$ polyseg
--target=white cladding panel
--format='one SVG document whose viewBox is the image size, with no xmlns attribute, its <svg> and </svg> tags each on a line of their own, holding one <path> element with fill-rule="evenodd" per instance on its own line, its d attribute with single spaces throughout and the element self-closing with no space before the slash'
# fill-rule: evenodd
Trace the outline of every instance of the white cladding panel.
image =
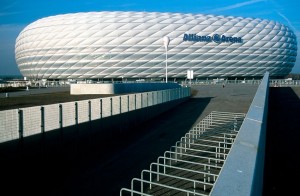
<svg viewBox="0 0 300 196">
<path fill-rule="evenodd" d="M 185 79 L 188 68 L 194 71 L 194 77 L 246 77 L 261 76 L 267 71 L 273 76 L 281 76 L 290 73 L 296 60 L 297 46 L 296 36 L 288 27 L 277 22 L 261 19 L 194 14 L 135 12 L 90 12 L 60 15 L 44 18 L 30 24 L 21 32 L 16 41 L 15 52 L 17 64 L 22 74 L 27 77 L 60 79 L 61 78 L 165 78 L 165 49 L 163 45 L 163 36 L 169 36 L 170 40 L 168 51 L 168 77 L 173 78 L 180 77 Z M 199 36 L 211 36 L 215 34 L 224 35 L 228 37 L 238 37 L 242 38 L 242 43 L 223 42 L 219 43 L 213 41 L 207 42 L 183 41 L 184 34 L 195 34 Z"/>
</svg>

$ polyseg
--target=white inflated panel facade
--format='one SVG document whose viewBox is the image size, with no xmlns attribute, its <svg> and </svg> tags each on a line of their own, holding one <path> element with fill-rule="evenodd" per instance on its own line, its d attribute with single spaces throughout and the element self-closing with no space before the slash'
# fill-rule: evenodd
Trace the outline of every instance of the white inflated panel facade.
<svg viewBox="0 0 300 196">
<path fill-rule="evenodd" d="M 168 78 L 186 78 L 187 70 L 193 70 L 194 77 L 250 77 L 261 76 L 267 71 L 273 76 L 283 76 L 289 74 L 294 65 L 297 52 L 297 40 L 291 29 L 286 26 L 274 21 L 260 19 L 194 14 L 165 13 L 129 12 L 88 12 L 53 16 L 44 18 L 30 24 L 20 33 L 16 41 L 15 51 L 16 61 L 21 72 L 24 76 L 43 79 L 89 78 L 165 78 L 166 52 L 163 42 L 163 37 L 167 35 L 170 39 L 167 58 L 168 66 Z"/>
</svg>

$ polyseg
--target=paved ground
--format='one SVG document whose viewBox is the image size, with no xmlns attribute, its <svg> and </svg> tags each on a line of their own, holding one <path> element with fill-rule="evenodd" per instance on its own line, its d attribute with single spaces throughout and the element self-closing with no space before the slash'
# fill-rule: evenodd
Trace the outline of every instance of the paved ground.
<svg viewBox="0 0 300 196">
<path fill-rule="evenodd" d="M 8 96 L 9 97 L 22 97 L 30 95 L 42 94 L 49 93 L 62 92 L 69 91 L 70 87 L 60 87 L 38 88 L 34 87 L 36 88 L 28 88 L 28 90 L 22 89 L 17 91 L 9 92 L 4 92 L 0 93 L 0 98 L 4 98 Z"/>
<path fill-rule="evenodd" d="M 45 154 L 30 159 L 23 157 L 7 165 L 3 165 L 1 160 L 3 182 L 1 187 L 2 191 L 9 190 L 12 195 L 22 190 L 24 194 L 39 195 L 118 195 L 121 187 L 129 187 L 131 178 L 140 176 L 140 171 L 147 168 L 160 155 L 184 135 L 195 122 L 200 120 L 212 110 L 235 112 L 247 112 L 256 90 L 258 86 L 234 85 L 228 85 L 224 88 L 215 84 L 215 86 L 193 86 L 195 97 L 158 117 L 137 127 L 121 137 L 108 138 L 95 149 L 82 149 L 87 155 L 82 155 L 73 161 L 65 157 L 49 157 Z M 300 88 L 271 88 L 270 93 L 266 150 L 264 189 L 263 195 L 293 195 L 297 192 L 300 173 L 299 143 L 300 139 L 299 129 L 300 109 Z M 54 91 L 44 95 L 33 95 L 37 98 L 35 104 L 42 104 L 51 100 L 49 95 L 53 95 Z M 25 96 L 19 95 L 23 101 Z M 32 99 L 32 95 L 26 97 Z"/>
<path fill-rule="evenodd" d="M 300 87 L 286 87 L 276 88 L 270 88 L 269 101 L 269 106 L 266 149 L 265 169 L 264 190 L 264 196 L 275 195 L 298 195 L 299 189 L 300 163 L 300 159 L 299 155 L 300 149 L 300 128 L 299 124 L 300 116 Z"/>
<path fill-rule="evenodd" d="M 87 147 L 89 145 L 83 143 L 79 144 L 81 153 L 77 158 L 70 160 L 65 156 L 58 155 L 50 157 L 46 154 L 27 157 L 22 157 L 10 164 L 5 164 L 5 172 L 9 175 L 4 175 L 5 183 L 3 187 L 8 188 L 13 195 L 14 191 L 22 190 L 24 194 L 39 195 L 119 195 L 120 188 L 130 186 L 130 180 L 134 177 L 140 176 L 141 170 L 149 168 L 150 163 L 156 160 L 157 157 L 161 155 L 179 140 L 194 124 L 212 111 L 242 112 L 246 113 L 251 103 L 258 86 L 238 85 L 228 85 L 224 88 L 219 85 L 211 85 L 209 86 L 194 86 L 193 89 L 194 98 L 147 122 L 131 130 L 127 130 L 125 134 L 116 136 L 113 138 L 106 138 L 92 149 Z M 31 176 L 32 179 L 27 178 Z"/>
<path fill-rule="evenodd" d="M 90 168 L 82 174 L 79 181 L 74 177 L 64 189 L 70 195 L 85 195 L 89 190 L 91 195 L 118 195 L 121 187 L 130 187 L 130 182 L 133 177 L 139 177 L 142 170 L 149 168 L 151 162 L 156 161 L 156 158 L 161 155 L 173 145 L 192 127 L 195 122 L 200 120 L 212 111 L 247 112 L 258 86 L 241 86 L 229 85 L 224 88 L 221 86 L 199 86 L 193 88 L 197 93 L 193 99 L 159 116 L 152 120 L 141 125 L 135 130 L 130 130 L 137 134 L 133 138 L 122 138 L 130 141 L 117 149 L 104 160 L 99 160 L 99 164 L 96 164 L 94 168 Z M 113 146 L 117 145 L 114 141 Z"/>
<path fill-rule="evenodd" d="M 26 107 L 41 105 L 45 105 L 50 104 L 67 102 L 83 100 L 92 99 L 103 97 L 112 96 L 110 95 L 70 95 L 70 87 L 52 87 L 50 88 L 41 88 L 31 89 L 28 91 L 26 91 L 10 92 L 6 98 L 6 93 L 0 93 L 0 111 L 2 110 L 15 109 L 19 108 Z"/>
</svg>

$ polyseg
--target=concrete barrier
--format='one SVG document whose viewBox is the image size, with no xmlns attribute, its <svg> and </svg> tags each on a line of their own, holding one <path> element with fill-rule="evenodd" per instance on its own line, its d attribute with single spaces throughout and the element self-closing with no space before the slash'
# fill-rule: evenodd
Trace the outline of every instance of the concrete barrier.
<svg viewBox="0 0 300 196">
<path fill-rule="evenodd" d="M 180 85 L 176 83 L 103 83 L 99 84 L 71 84 L 70 87 L 70 94 L 78 95 L 83 94 L 114 94 L 133 93 L 151 91 L 165 90 L 168 89 L 180 88 Z"/>
<path fill-rule="evenodd" d="M 262 195 L 263 187 L 263 178 L 264 160 L 266 136 L 266 130 L 268 106 L 269 82 L 269 74 L 267 71 L 259 87 L 247 113 L 246 117 L 241 127 L 234 143 L 212 191 L 211 195 L 217 196 L 222 195 L 241 196 L 253 195 L 257 196 Z"/>
</svg>

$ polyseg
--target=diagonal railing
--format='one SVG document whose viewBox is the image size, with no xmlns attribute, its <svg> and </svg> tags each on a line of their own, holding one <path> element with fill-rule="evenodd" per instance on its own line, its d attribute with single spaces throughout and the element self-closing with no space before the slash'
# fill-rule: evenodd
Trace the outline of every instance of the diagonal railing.
<svg viewBox="0 0 300 196">
<path fill-rule="evenodd" d="M 120 195 L 172 195 L 176 194 L 193 195 L 209 195 L 220 172 L 245 116 L 245 114 L 224 112 L 216 112 L 212 112 L 196 125 L 187 133 L 173 146 L 156 160 L 158 161 L 151 163 L 150 168 L 141 172 L 141 177 L 132 179 L 130 188 L 122 188 L 120 191 Z"/>
</svg>

